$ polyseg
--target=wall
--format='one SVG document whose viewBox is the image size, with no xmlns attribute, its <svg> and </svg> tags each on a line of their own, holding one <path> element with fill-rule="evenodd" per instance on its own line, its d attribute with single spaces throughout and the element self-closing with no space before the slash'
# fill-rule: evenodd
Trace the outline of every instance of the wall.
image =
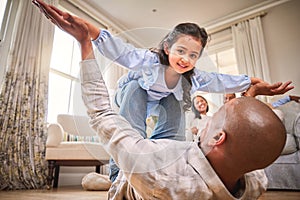
<svg viewBox="0 0 300 200">
<path fill-rule="evenodd" d="M 262 22 L 264 30 L 267 53 L 270 68 L 271 80 L 273 82 L 281 81 L 285 81 L 292 80 L 295 87 L 296 88 L 287 94 L 295 94 L 300 95 L 300 29 L 300 25 L 299 21 L 300 17 L 300 0 L 292 0 L 288 2 L 280 5 L 269 10 L 267 15 L 263 17 Z"/>
</svg>

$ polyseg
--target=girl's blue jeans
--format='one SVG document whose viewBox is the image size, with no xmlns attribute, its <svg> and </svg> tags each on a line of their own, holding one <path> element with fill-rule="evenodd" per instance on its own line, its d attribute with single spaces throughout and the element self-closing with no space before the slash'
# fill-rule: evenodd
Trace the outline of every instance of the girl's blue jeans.
<svg viewBox="0 0 300 200">
<path fill-rule="evenodd" d="M 147 106 L 147 91 L 141 88 L 136 80 L 132 80 L 118 90 L 117 94 L 116 92 L 115 102 L 119 107 L 119 114 L 123 116 L 132 126 L 134 128 L 145 138 L 147 137 L 146 130 Z M 159 101 L 159 109 L 158 120 L 154 129 L 149 139 L 169 139 L 183 141 L 185 140 L 185 118 L 184 113 L 182 107 L 182 103 L 177 100 L 173 94 L 168 95 L 170 96 L 163 98 Z M 112 159 L 110 159 L 110 167 L 109 176 L 112 183 L 116 178 L 119 171 L 118 167 Z"/>
</svg>

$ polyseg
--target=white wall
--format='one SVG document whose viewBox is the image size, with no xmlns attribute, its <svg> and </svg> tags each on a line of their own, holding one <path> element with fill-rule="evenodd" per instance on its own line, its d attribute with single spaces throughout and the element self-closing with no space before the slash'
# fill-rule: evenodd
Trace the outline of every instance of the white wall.
<svg viewBox="0 0 300 200">
<path fill-rule="evenodd" d="M 271 78 L 271 82 L 285 81 L 292 80 L 295 87 L 296 88 L 287 94 L 295 94 L 300 95 L 300 21 L 299 23 L 300 15 L 300 0 L 293 0 L 280 5 L 269 10 L 266 16 L 262 18 L 262 21 L 266 43 L 267 53 L 270 68 Z"/>
</svg>

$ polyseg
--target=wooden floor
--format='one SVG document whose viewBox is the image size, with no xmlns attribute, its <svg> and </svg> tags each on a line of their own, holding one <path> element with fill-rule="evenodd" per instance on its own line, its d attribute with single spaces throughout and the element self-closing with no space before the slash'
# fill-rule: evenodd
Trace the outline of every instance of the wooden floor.
<svg viewBox="0 0 300 200">
<path fill-rule="evenodd" d="M 107 200 L 107 192 L 103 191 L 85 191 L 79 186 L 73 186 L 71 187 L 61 187 L 57 189 L 45 190 L 28 190 L 6 191 L 0 191 L 0 199 L 3 200 L 70 200 Z M 300 191 L 268 191 L 262 195 L 259 199 L 260 200 L 300 200 Z"/>
</svg>

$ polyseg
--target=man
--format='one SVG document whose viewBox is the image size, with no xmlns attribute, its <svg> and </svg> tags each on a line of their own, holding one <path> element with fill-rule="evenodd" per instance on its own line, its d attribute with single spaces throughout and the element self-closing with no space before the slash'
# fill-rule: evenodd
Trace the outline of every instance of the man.
<svg viewBox="0 0 300 200">
<path fill-rule="evenodd" d="M 113 111 L 110 105 L 109 96 L 99 68 L 94 58 L 92 45 L 87 24 L 82 20 L 65 13 L 38 0 L 42 7 L 42 11 L 56 24 L 61 28 L 76 38 L 80 45 L 82 58 L 81 67 L 82 91 L 84 101 L 91 119 L 90 124 L 97 132 L 101 142 L 121 170 L 117 179 L 113 184 L 108 193 L 108 199 L 224 199 L 257 199 L 266 188 L 267 180 L 263 170 L 259 170 L 271 164 L 280 154 L 285 142 L 285 129 L 281 122 L 267 106 L 251 97 L 245 97 L 233 100 L 221 108 L 211 119 L 201 135 L 200 142 L 187 142 L 163 139 L 157 140 L 144 139 L 125 119 Z M 271 95 L 283 93 L 293 88 L 288 83 L 282 84 L 276 84 L 270 85 L 262 83 L 261 87 L 255 85 L 253 89 L 258 94 L 267 94 Z"/>
<path fill-rule="evenodd" d="M 264 168 L 273 162 L 280 154 L 283 148 L 286 136 L 284 126 L 268 106 L 251 97 L 245 97 L 234 99 L 223 106 L 211 119 L 201 135 L 200 144 L 163 139 L 157 140 L 144 139 L 126 120 L 117 114 L 111 109 L 107 92 L 99 68 L 94 60 L 84 60 L 81 64 L 83 97 L 89 113 L 92 127 L 97 131 L 102 143 L 121 169 L 119 176 L 110 189 L 109 194 L 109 199 L 211 199 L 257 199 L 267 186 L 267 180 L 263 171 L 252 171 Z M 257 120 L 263 118 L 263 121 Z"/>
<path fill-rule="evenodd" d="M 236 94 L 234 93 L 227 93 L 229 94 L 224 94 L 223 98 L 223 102 L 224 104 L 233 99 L 236 98 Z"/>
</svg>

